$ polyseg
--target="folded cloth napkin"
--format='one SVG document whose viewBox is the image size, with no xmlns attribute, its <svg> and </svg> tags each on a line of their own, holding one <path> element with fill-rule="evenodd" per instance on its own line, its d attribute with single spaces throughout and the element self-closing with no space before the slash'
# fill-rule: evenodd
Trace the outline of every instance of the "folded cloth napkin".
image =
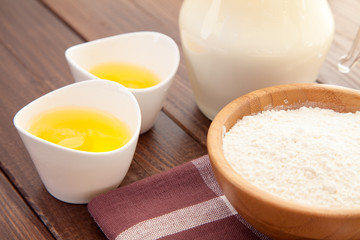
<svg viewBox="0 0 360 240">
<path fill-rule="evenodd" d="M 98 225 L 109 239 L 142 239 L 228 239 L 270 239 L 255 229 L 240 216 L 231 205 L 223 194 L 216 181 L 207 155 L 197 159 L 161 173 L 109 192 L 94 198 L 88 205 L 88 210 Z"/>
</svg>

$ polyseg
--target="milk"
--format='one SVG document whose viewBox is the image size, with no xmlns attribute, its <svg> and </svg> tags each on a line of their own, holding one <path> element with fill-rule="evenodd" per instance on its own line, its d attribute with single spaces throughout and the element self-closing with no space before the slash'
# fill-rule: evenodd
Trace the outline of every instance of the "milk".
<svg viewBox="0 0 360 240">
<path fill-rule="evenodd" d="M 289 83 L 312 82 L 316 79 L 332 40 L 334 29 L 334 21 L 327 1 L 323 0 L 220 0 L 185 0 L 181 9 L 179 23 L 183 50 L 189 78 L 198 107 L 210 120 L 230 101 L 244 94 L 257 89 L 274 85 Z"/>
</svg>

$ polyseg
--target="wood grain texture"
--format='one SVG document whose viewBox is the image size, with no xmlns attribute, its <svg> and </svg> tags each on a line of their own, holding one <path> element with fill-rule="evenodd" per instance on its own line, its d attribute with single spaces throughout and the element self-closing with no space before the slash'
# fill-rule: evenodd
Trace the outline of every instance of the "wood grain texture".
<svg viewBox="0 0 360 240">
<path fill-rule="evenodd" d="M 49 195 L 44 188 L 28 155 L 12 123 L 12 117 L 21 107 L 40 96 L 52 90 L 73 82 L 64 55 L 66 49 L 75 44 L 121 33 L 146 30 L 162 32 L 173 38 L 181 48 L 178 26 L 178 13 L 183 0 L 158 0 L 154 1 L 142 0 L 106 0 L 102 1 L 90 0 L 62 0 L 0 0 L 0 72 L 0 103 L 2 107 L 0 113 L 0 168 L 23 198 L 27 205 L 20 204 L 23 210 L 36 213 L 55 239 L 105 239 L 105 237 L 95 224 L 84 205 L 72 205 L 60 202 Z M 211 122 L 197 108 L 188 80 L 183 57 L 180 66 L 162 112 L 153 129 L 140 137 L 139 144 L 129 171 L 121 186 L 123 186 L 178 165 L 205 154 L 206 138 L 208 128 Z M 335 16 L 336 32 L 333 44 L 319 77 L 320 82 L 359 88 L 359 66 L 349 75 L 338 74 L 336 67 L 338 57 L 346 53 L 360 23 L 358 11 L 359 0 L 329 0 Z M 23 220 L 12 209 L 10 218 L 14 221 L 8 223 L 10 228 L 17 229 L 16 223 Z M 45 236 L 40 228 L 40 235 L 31 239 L 41 239 Z M 32 229 L 25 220 L 23 228 Z M 19 204 L 15 198 L 11 205 Z M 0 181 L 1 186 L 6 185 L 6 181 Z M 8 210 L 0 209 L 0 215 Z"/>
<path fill-rule="evenodd" d="M 68 239 L 72 237 L 80 238 L 87 235 L 92 236 L 96 239 L 105 239 L 91 218 L 87 210 L 85 205 L 74 206 L 60 202 L 48 194 L 43 185 L 28 154 L 25 149 L 12 123 L 12 119 L 16 112 L 18 110 L 29 101 L 35 99 L 40 92 L 47 92 L 49 85 L 41 83 L 43 79 L 35 77 L 31 72 L 24 67 L 24 63 L 18 61 L 7 49 L 0 45 L 0 59 L 3 64 L 0 65 L 0 70 L 3 74 L 1 80 L 2 86 L 0 89 L 0 104 L 7 107 L 0 110 L 0 133 L 2 137 L 0 140 L 0 150 L 1 168 L 11 180 L 32 209 L 39 217 L 56 239 Z M 38 239 L 36 236 L 31 239 Z M 15 226 L 15 222 L 10 224 Z"/>
<path fill-rule="evenodd" d="M 0 15 L 0 71 L 2 72 L 0 94 L 0 104 L 4 106 L 0 112 L 0 132 L 3 136 L 0 140 L 0 149 L 1 167 L 31 207 L 35 211 L 52 234 L 57 239 L 105 239 L 105 237 L 97 227 L 87 210 L 86 205 L 72 205 L 60 202 L 47 193 L 12 123 L 12 118 L 19 109 L 31 101 L 44 94 L 57 88 L 73 82 L 71 75 L 64 57 L 64 51 L 69 47 L 84 40 L 71 30 L 64 22 L 60 20 L 41 4 L 33 0 L 19 1 L 1 0 Z M 206 153 L 205 147 L 199 144 L 162 112 L 155 128 L 148 133 L 140 137 L 140 144 L 137 150 L 129 172 L 122 185 L 128 184 L 190 160 Z"/>
<path fill-rule="evenodd" d="M 88 41 L 107 36 L 128 32 L 145 30 L 158 31 L 162 32 L 172 37 L 181 46 L 178 24 L 179 9 L 182 2 L 181 0 L 171 1 L 162 0 L 156 2 L 143 0 L 127 1 L 125 0 L 100 2 L 95 0 L 88 1 L 84 0 L 78 1 L 71 1 L 41 0 L 51 9 L 62 18 L 85 39 Z M 330 0 L 329 3 L 334 14 L 335 24 L 336 29 L 333 43 L 323 65 L 318 78 L 319 82 L 355 88 L 360 89 L 360 67 L 354 68 L 350 74 L 346 74 L 340 73 L 337 69 L 337 65 L 339 58 L 345 54 L 350 47 L 360 22 L 360 16 L 354 9 L 360 10 L 360 2 L 356 0 Z M 200 142 L 205 144 L 207 131 L 210 122 L 197 108 L 188 80 L 183 57 L 181 62 L 176 80 L 173 86 L 170 90 L 168 100 L 165 104 L 164 111 L 169 117 L 179 124 L 187 132 Z M 134 19 L 131 15 L 142 16 Z M 128 19 L 132 20 L 131 25 Z"/>
<path fill-rule="evenodd" d="M 90 0 L 80 0 L 76 1 L 66 0 L 62 1 L 50 0 L 40 0 L 45 4 L 78 33 L 88 41 L 108 36 L 127 32 L 140 31 L 157 31 L 167 33 L 179 43 L 178 31 L 177 29 L 178 13 L 182 0 L 172 0 L 171 2 L 164 0 L 151 1 L 143 0 L 136 0 L 132 1 L 122 0 L 115 1 L 107 0 L 102 1 Z"/>
<path fill-rule="evenodd" d="M 0 203 L 1 201 L 0 208 L 0 237 L 7 237 L 7 239 L 42 239 L 46 240 L 53 239 L 52 235 L 48 231 L 36 214 L 29 209 L 26 203 L 13 187 L 12 185 L 4 175 L 1 171 L 0 174 Z"/>
<path fill-rule="evenodd" d="M 152 130 L 139 137 L 139 142 L 135 154 L 135 160 L 140 165 L 151 175 L 161 172 L 206 154 L 206 148 L 192 139 L 189 135 L 181 130 L 181 128 L 169 120 L 166 114 L 160 113 L 159 117 Z"/>
<path fill-rule="evenodd" d="M 225 195 L 240 214 L 251 224 L 262 232 L 275 239 L 360 239 L 360 209 L 347 210 L 339 209 L 322 209 L 310 207 L 283 200 L 257 188 L 246 181 L 234 171 L 223 155 L 223 143 L 222 143 L 224 127 L 228 130 L 240 119 L 244 116 L 250 115 L 266 109 L 280 107 L 284 109 L 294 109 L 304 106 L 315 106 L 332 109 L 341 112 L 351 112 L 360 110 L 360 91 L 328 85 L 310 84 L 294 84 L 267 88 L 250 93 L 235 100 L 222 110 L 213 121 L 209 129 L 208 148 L 209 155 L 215 175 Z"/>
<path fill-rule="evenodd" d="M 142 31 L 156 31 L 161 32 L 173 38 L 181 49 L 180 36 L 178 26 L 178 16 L 182 0 L 171 1 L 163 0 L 152 1 L 142 0 L 127 1 L 127 0 L 114 1 L 106 0 L 108 1 L 85 0 L 75 1 L 67 0 L 63 1 L 49 0 L 41 0 L 66 22 L 87 41 L 127 32 Z M 164 105 L 164 112 L 194 138 L 205 146 L 207 130 L 210 122 L 197 108 L 187 76 L 184 59 L 181 53 L 181 59 L 179 69 L 172 87 L 170 88 L 168 98 Z"/>
</svg>

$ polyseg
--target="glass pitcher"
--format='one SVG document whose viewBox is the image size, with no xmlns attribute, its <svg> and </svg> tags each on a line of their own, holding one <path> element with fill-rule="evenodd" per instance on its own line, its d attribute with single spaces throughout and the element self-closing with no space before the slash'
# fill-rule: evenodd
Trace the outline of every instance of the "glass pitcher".
<svg viewBox="0 0 360 240">
<path fill-rule="evenodd" d="M 179 25 L 183 50 L 188 74 L 198 107 L 210 119 L 214 118 L 218 111 L 232 100 L 242 95 L 257 89 L 273 85 L 290 83 L 311 82 L 315 81 L 333 38 L 334 24 L 332 13 L 326 0 L 184 0 L 179 17 Z"/>
</svg>

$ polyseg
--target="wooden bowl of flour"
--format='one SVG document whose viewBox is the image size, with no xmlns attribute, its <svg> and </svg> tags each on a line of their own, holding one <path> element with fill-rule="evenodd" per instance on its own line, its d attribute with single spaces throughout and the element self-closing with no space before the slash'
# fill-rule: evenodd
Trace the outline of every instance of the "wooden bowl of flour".
<svg viewBox="0 0 360 240">
<path fill-rule="evenodd" d="M 208 131 L 207 142 L 208 152 L 215 176 L 226 197 L 242 217 L 257 229 L 273 239 L 360 239 L 360 208 L 323 208 L 306 205 L 283 199 L 260 189 L 247 181 L 233 169 L 224 156 L 223 149 L 223 136 L 237 121 L 245 116 L 255 114 L 262 111 L 275 108 L 288 109 L 297 109 L 303 106 L 317 107 L 331 109 L 337 112 L 355 112 L 360 110 L 360 91 L 334 86 L 318 84 L 293 84 L 277 86 L 261 89 L 240 97 L 230 103 L 220 111 L 214 119 Z"/>
</svg>

